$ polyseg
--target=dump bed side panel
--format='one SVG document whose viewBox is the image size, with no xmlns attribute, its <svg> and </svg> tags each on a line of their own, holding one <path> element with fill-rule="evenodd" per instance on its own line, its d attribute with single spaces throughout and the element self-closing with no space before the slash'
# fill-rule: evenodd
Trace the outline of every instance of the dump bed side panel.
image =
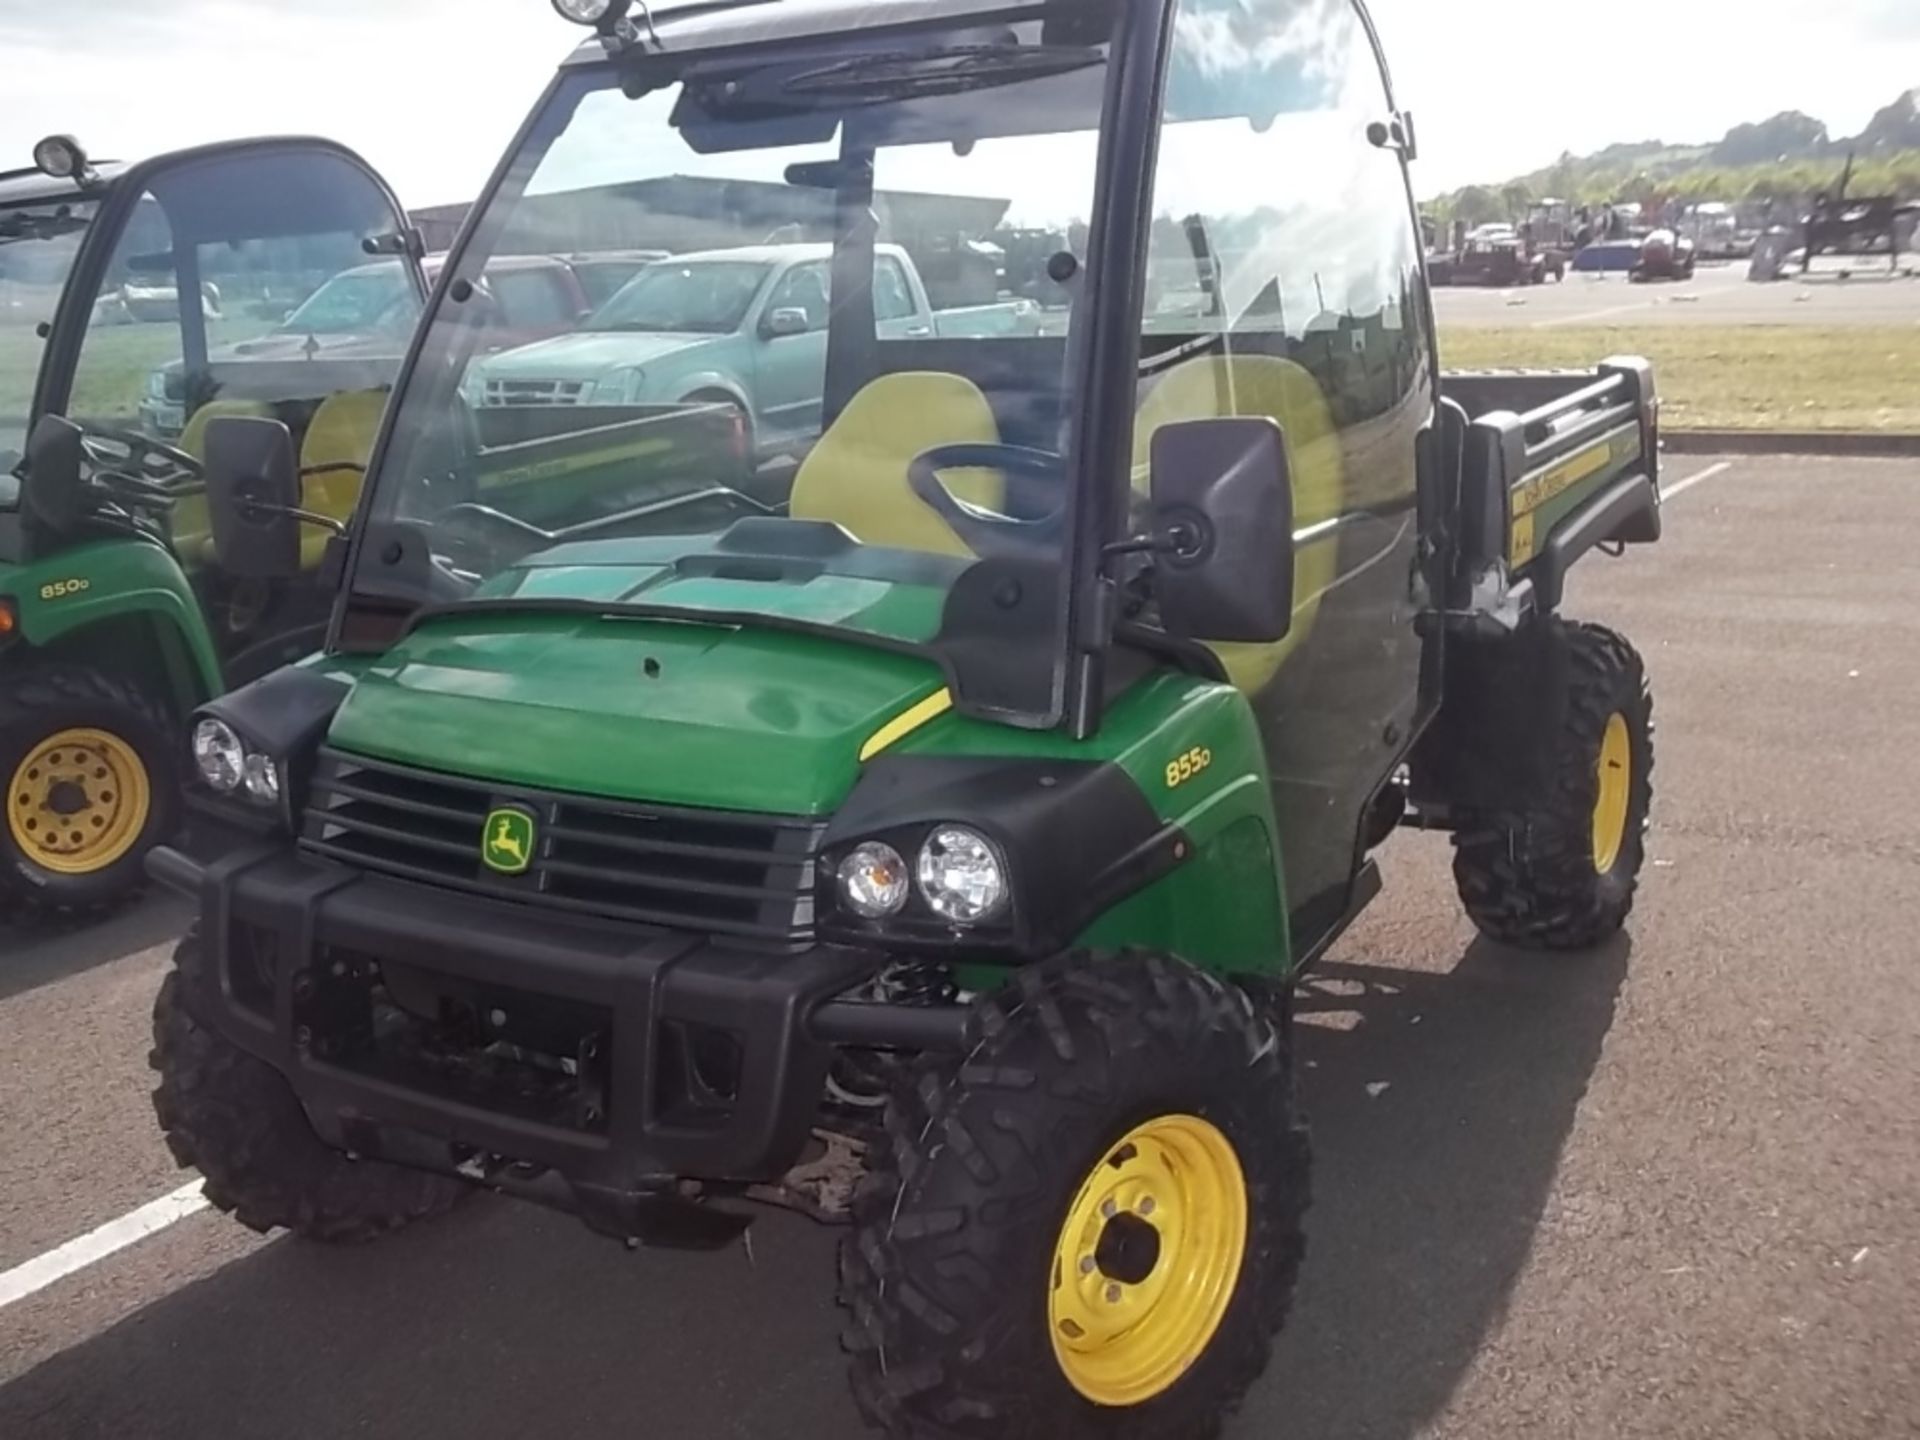
<svg viewBox="0 0 1920 1440">
<path fill-rule="evenodd" d="M 1473 627 L 1488 621 L 1509 629 L 1532 611 L 1557 607 L 1566 569 L 1589 548 L 1610 541 L 1645 543 L 1659 538 L 1657 405 L 1650 366 L 1643 360 L 1623 358 L 1586 372 L 1508 373 L 1447 376 L 1442 394 L 1466 416 L 1453 572 L 1446 606 L 1451 624 Z"/>
</svg>

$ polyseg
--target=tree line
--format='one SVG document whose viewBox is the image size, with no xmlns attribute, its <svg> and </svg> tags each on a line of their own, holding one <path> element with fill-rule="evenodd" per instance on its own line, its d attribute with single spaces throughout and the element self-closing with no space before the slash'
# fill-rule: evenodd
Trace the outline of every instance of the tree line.
<svg viewBox="0 0 1920 1440">
<path fill-rule="evenodd" d="M 1672 200 L 1684 204 L 1712 201 L 1761 204 L 1773 202 L 1799 211 L 1817 194 L 1833 192 L 1846 165 L 1843 159 L 1804 159 L 1740 167 L 1697 165 L 1670 171 L 1656 171 L 1647 167 L 1591 168 L 1577 160 L 1500 186 L 1471 185 L 1437 198 L 1425 207 L 1443 226 L 1458 219 L 1472 225 L 1520 217 L 1537 200 L 1555 197 L 1583 207 L 1629 202 L 1654 207 Z M 1920 197 L 1920 149 L 1857 160 L 1846 192 L 1853 196 L 1893 194 L 1905 197 Z"/>
</svg>

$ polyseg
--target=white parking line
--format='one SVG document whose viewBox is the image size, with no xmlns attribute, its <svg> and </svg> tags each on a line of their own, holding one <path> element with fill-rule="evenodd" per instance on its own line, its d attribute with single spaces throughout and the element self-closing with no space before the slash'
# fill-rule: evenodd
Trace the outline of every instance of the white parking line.
<svg viewBox="0 0 1920 1440">
<path fill-rule="evenodd" d="M 90 1232 L 0 1274 L 0 1309 L 9 1306 L 207 1207 L 200 1180 L 196 1180 Z"/>
<path fill-rule="evenodd" d="M 1661 499 L 1663 503 L 1669 501 L 1685 491 L 1730 469 L 1734 462 L 1730 461 L 1720 461 L 1670 486 L 1662 486 Z"/>
<path fill-rule="evenodd" d="M 1534 322 L 1531 328 L 1539 329 L 1579 325 L 1615 316 L 1645 310 L 1650 302 L 1640 301 L 1635 303 L 1614 306 L 1568 316 L 1562 316 Z"/>
</svg>

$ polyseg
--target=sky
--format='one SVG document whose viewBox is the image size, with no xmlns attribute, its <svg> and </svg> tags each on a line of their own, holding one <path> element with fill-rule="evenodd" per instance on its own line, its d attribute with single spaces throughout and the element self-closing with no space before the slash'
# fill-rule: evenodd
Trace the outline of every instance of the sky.
<svg viewBox="0 0 1920 1440">
<path fill-rule="evenodd" d="M 583 32 L 555 17 L 547 0 L 97 0 L 78 7 L 0 0 L 0 144 L 18 155 L 0 166 L 26 165 L 32 141 L 52 131 L 74 132 L 95 156 L 132 158 L 203 141 L 263 133 L 318 132 L 349 143 L 382 170 L 410 206 L 464 200 L 476 193 L 554 69 Z M 1415 112 L 1423 155 L 1415 173 L 1422 194 L 1508 177 L 1619 140 L 1713 141 L 1734 124 L 1797 108 L 1826 121 L 1836 134 L 1853 133 L 1905 88 L 1920 87 L 1920 0 L 1652 0 L 1652 4 L 1542 4 L 1535 0 L 1373 0 L 1402 105 Z"/>
</svg>

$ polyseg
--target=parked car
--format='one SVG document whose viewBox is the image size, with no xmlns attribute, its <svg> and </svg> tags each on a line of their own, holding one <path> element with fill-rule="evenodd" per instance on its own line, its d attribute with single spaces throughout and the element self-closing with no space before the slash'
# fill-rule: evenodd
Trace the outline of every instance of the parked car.
<svg viewBox="0 0 1920 1440">
<path fill-rule="evenodd" d="M 590 307 L 597 308 L 606 302 L 646 265 L 668 257 L 671 252 L 660 249 L 641 249 L 575 253 L 562 257 L 574 273 Z"/>
<path fill-rule="evenodd" d="M 1703 202 L 1689 207 L 1679 220 L 1678 233 L 1693 244 L 1697 255 L 1708 258 L 1732 258 L 1739 253 L 1739 225 L 1737 216 L 1732 206 L 1721 202 Z"/>
<path fill-rule="evenodd" d="M 1497 223 L 1480 226 L 1469 234 L 1454 263 L 1449 283 L 1518 286 L 1543 283 L 1550 275 L 1556 280 L 1563 279 L 1568 261 L 1562 254 L 1537 251 L 1525 232 L 1510 224 Z"/>
<path fill-rule="evenodd" d="M 207 360 L 208 393 L 188 395 L 183 362 L 176 359 L 152 372 L 140 410 L 140 424 L 157 437 L 178 437 L 190 413 L 211 399 L 248 400 L 282 392 L 285 367 L 300 367 L 304 375 L 323 365 L 330 390 L 360 389 L 386 383 L 397 367 L 420 310 L 399 260 L 387 258 L 334 274 L 265 334 L 213 348 Z M 497 309 L 497 342 L 503 350 L 567 330 L 591 305 L 573 266 L 556 256 L 497 256 L 487 266 L 482 284 Z M 430 282 L 436 279 L 446 257 L 435 255 L 423 262 Z"/>
<path fill-rule="evenodd" d="M 790 243 L 693 252 L 648 265 L 572 332 L 510 351 L 475 366 L 468 376 L 467 401 L 481 407 L 537 405 L 626 405 L 696 400 L 730 405 L 740 413 L 756 454 L 777 454 L 820 433 L 829 304 L 831 246 L 823 243 Z M 874 306 L 880 340 L 1038 334 L 1040 307 L 1025 299 L 935 311 L 911 256 L 899 245 L 875 246 Z"/>
<path fill-rule="evenodd" d="M 1697 253 L 1694 241 L 1665 228 L 1653 231 L 1641 242 L 1639 258 L 1629 273 L 1629 281 L 1638 283 L 1653 280 L 1687 281 L 1692 279 L 1695 272 Z"/>
</svg>

